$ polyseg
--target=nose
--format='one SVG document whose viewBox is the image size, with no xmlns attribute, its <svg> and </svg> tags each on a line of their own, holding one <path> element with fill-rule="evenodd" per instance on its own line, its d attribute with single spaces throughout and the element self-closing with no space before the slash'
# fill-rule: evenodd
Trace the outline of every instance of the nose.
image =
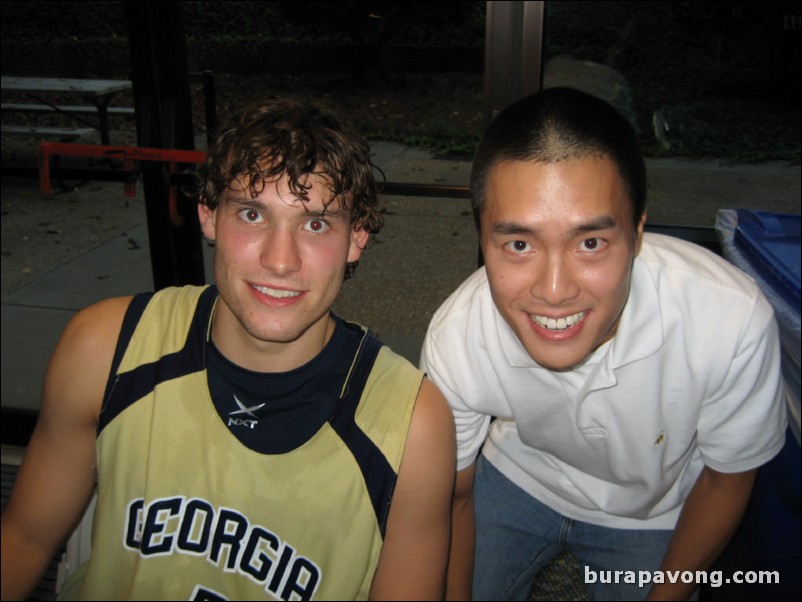
<svg viewBox="0 0 802 602">
<path fill-rule="evenodd" d="M 301 256 L 298 245 L 292 232 L 284 228 L 277 228 L 270 232 L 263 241 L 260 257 L 261 266 L 277 275 L 289 274 L 298 270 L 301 264 Z"/>
<path fill-rule="evenodd" d="M 578 274 L 576 272 L 576 268 L 571 266 L 571 263 L 560 256 L 549 255 L 541 265 L 535 268 L 536 272 L 530 291 L 533 296 L 552 306 L 558 306 L 573 299 L 578 295 L 580 290 Z"/>
</svg>

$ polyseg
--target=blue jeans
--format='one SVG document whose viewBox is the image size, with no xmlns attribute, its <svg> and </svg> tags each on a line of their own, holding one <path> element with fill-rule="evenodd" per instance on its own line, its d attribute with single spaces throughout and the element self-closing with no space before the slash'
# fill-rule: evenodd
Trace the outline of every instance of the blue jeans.
<svg viewBox="0 0 802 602">
<path fill-rule="evenodd" d="M 615 571 L 648 571 L 653 574 L 659 568 L 673 530 L 634 530 L 607 528 L 567 518 L 543 505 L 506 478 L 480 454 L 477 463 L 474 488 L 474 499 L 476 519 L 476 549 L 473 590 L 473 600 L 526 600 L 536 575 L 563 548 L 570 550 L 578 559 L 582 569 L 579 579 L 596 576 L 595 583 L 586 584 L 592 600 L 641 600 L 648 594 L 649 586 L 624 583 L 623 574 L 615 584 Z"/>
</svg>

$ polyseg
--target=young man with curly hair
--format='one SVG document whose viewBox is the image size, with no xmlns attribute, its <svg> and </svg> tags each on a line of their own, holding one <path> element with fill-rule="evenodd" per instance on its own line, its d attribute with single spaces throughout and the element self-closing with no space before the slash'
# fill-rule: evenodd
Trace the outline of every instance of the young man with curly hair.
<svg viewBox="0 0 802 602">
<path fill-rule="evenodd" d="M 310 105 L 274 100 L 236 116 L 218 135 L 202 171 L 199 214 L 204 237 L 215 242 L 215 286 L 169 288 L 153 294 L 106 300 L 79 312 L 69 323 L 53 355 L 46 378 L 42 411 L 2 522 L 3 598 L 24 596 L 76 523 L 97 487 L 92 557 L 66 584 L 63 596 L 96 599 L 434 599 L 443 596 L 454 467 L 454 425 L 444 398 L 419 370 L 381 344 L 369 331 L 336 316 L 330 311 L 346 275 L 351 273 L 368 241 L 383 226 L 367 146 L 331 116 Z"/>
</svg>

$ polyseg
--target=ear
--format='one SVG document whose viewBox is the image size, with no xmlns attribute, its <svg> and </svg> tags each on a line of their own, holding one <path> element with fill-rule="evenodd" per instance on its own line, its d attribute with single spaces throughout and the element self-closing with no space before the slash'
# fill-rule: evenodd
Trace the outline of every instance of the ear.
<svg viewBox="0 0 802 602">
<path fill-rule="evenodd" d="M 351 231 L 351 240 L 347 259 L 348 263 L 358 261 L 369 240 L 369 232 L 360 227 Z"/>
<path fill-rule="evenodd" d="M 204 236 L 210 241 L 214 241 L 216 236 L 216 209 L 212 209 L 205 204 L 199 203 L 198 208 L 199 221 L 201 226 L 201 230 Z"/>
<path fill-rule="evenodd" d="M 636 236 L 634 254 L 636 257 L 640 252 L 644 229 L 647 218 L 647 213 L 644 211 L 636 229 Z"/>
</svg>

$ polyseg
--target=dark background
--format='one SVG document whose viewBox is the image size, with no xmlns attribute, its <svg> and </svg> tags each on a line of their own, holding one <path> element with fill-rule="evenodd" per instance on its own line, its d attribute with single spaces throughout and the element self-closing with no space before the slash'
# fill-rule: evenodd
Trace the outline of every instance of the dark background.
<svg viewBox="0 0 802 602">
<path fill-rule="evenodd" d="M 482 128 L 485 2 L 228 2 L 183 2 L 191 71 L 211 70 L 216 78 L 220 114 L 224 116 L 232 107 L 272 94 L 308 96 L 350 117 L 368 138 L 430 148 L 443 155 L 469 158 Z M 797 2 L 674 2 L 547 2 L 544 57 L 568 56 L 609 66 L 625 75 L 647 155 L 659 157 L 719 158 L 731 164 L 777 160 L 799 164 L 802 13 Z M 130 65 L 123 2 L 2 2 L 2 74 L 23 75 L 126 78 Z M 669 126 L 673 144 L 667 149 L 655 136 L 653 122 L 657 111 Z M 201 132 L 204 123 L 199 113 L 195 128 Z"/>
</svg>

